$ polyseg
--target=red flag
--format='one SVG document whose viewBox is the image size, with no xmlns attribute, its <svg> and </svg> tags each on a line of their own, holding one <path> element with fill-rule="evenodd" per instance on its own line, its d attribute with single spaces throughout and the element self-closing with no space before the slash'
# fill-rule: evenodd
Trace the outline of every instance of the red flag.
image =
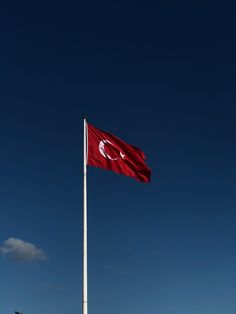
<svg viewBox="0 0 236 314">
<path fill-rule="evenodd" d="M 90 124 L 87 124 L 88 132 L 88 158 L 87 163 L 89 166 L 93 166 L 102 168 L 113 171 L 119 174 L 124 174 L 124 175 L 133 177 L 137 180 L 143 182 L 149 182 L 150 180 L 151 171 L 145 163 L 145 156 L 143 152 L 138 148 L 126 143 L 120 139 L 113 135 L 103 131 L 96 128 Z"/>
</svg>

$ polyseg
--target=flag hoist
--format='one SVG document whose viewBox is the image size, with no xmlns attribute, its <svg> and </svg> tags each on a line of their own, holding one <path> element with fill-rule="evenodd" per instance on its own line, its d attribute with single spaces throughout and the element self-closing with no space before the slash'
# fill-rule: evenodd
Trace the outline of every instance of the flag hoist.
<svg viewBox="0 0 236 314">
<path fill-rule="evenodd" d="M 141 182 L 150 182 L 151 170 L 144 162 L 145 158 L 144 153 L 138 148 L 125 142 L 117 137 L 107 132 L 101 130 L 87 123 L 86 118 L 84 118 L 84 152 L 83 161 L 84 165 L 83 170 L 83 310 L 83 314 L 88 314 L 88 287 L 87 264 L 87 165 L 102 168 L 107 170 L 111 170 L 117 173 L 132 177 Z"/>
</svg>

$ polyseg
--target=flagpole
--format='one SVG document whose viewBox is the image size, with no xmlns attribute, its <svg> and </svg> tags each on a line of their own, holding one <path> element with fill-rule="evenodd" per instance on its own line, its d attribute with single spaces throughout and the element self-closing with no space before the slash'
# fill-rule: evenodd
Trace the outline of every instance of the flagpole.
<svg viewBox="0 0 236 314">
<path fill-rule="evenodd" d="M 87 125 L 86 118 L 84 118 L 84 147 L 83 168 L 83 297 L 82 314 L 87 314 L 88 312 L 88 298 L 87 293 L 88 287 L 87 289 L 88 284 L 87 267 Z"/>
</svg>

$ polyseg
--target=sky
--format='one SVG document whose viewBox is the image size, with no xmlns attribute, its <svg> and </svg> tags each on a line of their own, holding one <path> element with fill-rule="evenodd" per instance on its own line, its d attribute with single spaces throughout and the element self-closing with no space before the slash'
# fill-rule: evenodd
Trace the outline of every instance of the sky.
<svg viewBox="0 0 236 314">
<path fill-rule="evenodd" d="M 130 1 L 121 2 L 39 1 L 22 2 L 12 0 L 1 3 L 0 18 L 1 50 L 0 97 L 0 313 L 14 313 L 15 309 L 26 314 L 63 314 L 82 313 L 82 229 L 83 115 L 92 124 L 140 148 L 145 152 L 152 175 L 150 184 L 140 183 L 131 178 L 100 169 L 88 167 L 88 303 L 89 314 L 200 314 L 235 314 L 236 310 L 236 149 L 235 140 L 236 134 L 235 79 L 236 75 L 235 7 L 226 3 L 174 3 L 167 1 L 144 2 Z"/>
</svg>

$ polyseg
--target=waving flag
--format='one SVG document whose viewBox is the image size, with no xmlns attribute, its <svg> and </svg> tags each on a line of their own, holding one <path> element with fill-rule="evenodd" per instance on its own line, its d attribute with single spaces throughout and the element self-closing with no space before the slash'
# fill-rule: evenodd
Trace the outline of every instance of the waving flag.
<svg viewBox="0 0 236 314">
<path fill-rule="evenodd" d="M 87 163 L 89 166 L 93 166 L 106 169 L 107 170 L 111 170 L 117 173 L 132 177 L 141 182 L 149 182 L 150 180 L 151 171 L 144 161 L 145 157 L 144 153 L 138 148 L 125 142 L 117 137 L 109 133 L 103 131 L 95 127 L 90 124 L 87 124 L 88 138 L 88 152 Z"/>
</svg>

